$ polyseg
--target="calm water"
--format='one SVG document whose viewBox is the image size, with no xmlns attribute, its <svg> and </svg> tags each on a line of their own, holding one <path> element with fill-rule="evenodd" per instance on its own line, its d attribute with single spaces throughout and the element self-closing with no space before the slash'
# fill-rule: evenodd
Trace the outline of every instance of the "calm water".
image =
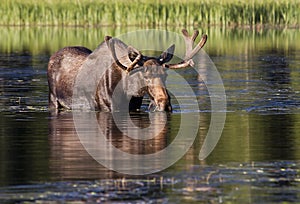
<svg viewBox="0 0 300 204">
<path fill-rule="evenodd" d="M 198 156 L 209 128 L 211 116 L 210 97 L 205 86 L 194 71 L 190 69 L 178 71 L 189 83 L 197 95 L 200 111 L 193 109 L 186 99 L 186 95 L 178 90 L 177 97 L 188 102 L 180 109 L 175 98 L 173 101 L 174 113 L 166 116 L 166 123 L 158 135 L 151 140 L 141 141 L 130 138 L 118 130 L 110 113 L 95 113 L 97 120 L 107 139 L 117 148 L 132 154 L 150 154 L 161 150 L 170 145 L 178 133 L 183 113 L 191 117 L 200 116 L 200 124 L 196 139 L 187 153 L 173 165 L 161 172 L 143 176 L 134 176 L 126 175 L 107 169 L 92 158 L 84 148 L 76 132 L 72 111 L 53 116 L 47 111 L 48 93 L 46 69 L 49 56 L 58 49 L 67 45 L 83 45 L 93 49 L 101 42 L 105 34 L 118 35 L 136 28 L 117 29 L 107 28 L 101 29 L 92 29 L 88 32 L 82 28 L 57 29 L 41 28 L 1 28 L 1 39 L 5 39 L 0 48 L 0 129 L 0 203 L 41 203 L 50 202 L 57 203 L 94 202 L 169 203 L 253 203 L 300 202 L 300 46 L 297 40 L 300 36 L 300 32 L 296 30 L 265 30 L 261 31 L 243 30 L 222 30 L 218 28 L 202 30 L 210 35 L 205 50 L 215 64 L 223 80 L 227 97 L 226 123 L 221 138 L 212 153 L 204 160 L 199 161 Z M 121 115 L 121 127 L 126 128 L 130 119 L 139 127 L 149 127 L 149 112 L 132 114 L 130 118 Z M 161 126 L 161 115 L 155 113 L 153 117 L 157 126 Z M 121 160 L 111 155 L 106 159 L 112 164 Z M 176 33 L 181 29 L 172 28 Z M 181 86 L 175 83 L 169 86 Z"/>
</svg>

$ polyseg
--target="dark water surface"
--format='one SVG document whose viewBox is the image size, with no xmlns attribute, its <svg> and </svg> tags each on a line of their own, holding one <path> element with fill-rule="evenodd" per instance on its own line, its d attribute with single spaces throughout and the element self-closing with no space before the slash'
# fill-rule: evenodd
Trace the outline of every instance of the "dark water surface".
<svg viewBox="0 0 300 204">
<path fill-rule="evenodd" d="M 226 122 L 221 138 L 212 153 L 204 160 L 199 160 L 198 156 L 209 127 L 211 117 L 210 98 L 204 84 L 193 69 L 178 71 L 189 83 L 197 95 L 200 110 L 193 110 L 184 92 L 175 96 L 188 102 L 181 108 L 173 98 L 174 113 L 166 116 L 167 121 L 162 130 L 155 138 L 145 141 L 131 139 L 117 129 L 111 114 L 107 113 L 95 113 L 97 120 L 107 139 L 118 149 L 133 154 L 150 154 L 162 150 L 173 142 L 180 128 L 182 114 L 187 114 L 192 117 L 200 114 L 200 124 L 196 138 L 188 152 L 172 166 L 160 172 L 142 176 L 125 175 L 105 168 L 92 158 L 82 145 L 76 131 L 72 111 L 52 116 L 48 111 L 48 90 L 46 72 L 47 63 L 50 55 L 59 48 L 67 45 L 80 44 L 94 49 L 105 34 L 117 35 L 128 30 L 109 30 L 99 31 L 93 28 L 89 34 L 84 29 L 46 30 L 42 28 L 22 29 L 3 28 L 2 37 L 9 38 L 1 45 L 0 60 L 0 130 L 0 203 L 94 203 L 98 202 L 133 203 L 273 203 L 281 202 L 300 203 L 300 46 L 296 41 L 300 36 L 300 32 L 296 30 L 266 30 L 262 31 L 209 29 L 202 31 L 210 34 L 205 50 L 215 64 L 223 80 L 227 98 Z M 140 127 L 149 127 L 149 112 L 132 114 L 130 118 L 121 116 L 121 127 L 126 128 L 130 120 Z M 154 113 L 155 124 L 160 127 L 162 120 L 159 114 Z M 107 159 L 113 163 L 121 160 L 110 155 Z M 169 84 L 176 88 L 179 84 Z M 173 29 L 177 32 L 181 29 Z"/>
</svg>

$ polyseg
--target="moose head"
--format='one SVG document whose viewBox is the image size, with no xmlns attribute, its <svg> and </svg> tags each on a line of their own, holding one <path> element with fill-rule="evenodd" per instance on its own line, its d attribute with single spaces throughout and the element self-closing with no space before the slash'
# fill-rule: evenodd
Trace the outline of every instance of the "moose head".
<svg viewBox="0 0 300 204">
<path fill-rule="evenodd" d="M 147 93 L 151 100 L 149 105 L 149 109 L 153 109 L 155 111 L 172 111 L 172 107 L 170 101 L 170 96 L 166 88 L 165 83 L 167 75 L 166 72 L 167 69 L 179 69 L 194 66 L 193 58 L 205 44 L 207 40 L 207 35 L 203 35 L 199 43 L 193 49 L 193 45 L 195 40 L 199 34 L 199 31 L 194 31 L 193 35 L 189 36 L 187 30 L 183 28 L 182 32 L 185 40 L 186 48 L 185 58 L 180 63 L 174 64 L 167 64 L 173 57 L 175 46 L 173 43 L 171 46 L 159 56 L 155 57 L 144 56 L 140 51 L 131 46 L 127 46 L 128 56 L 131 62 L 127 67 L 121 63 L 116 54 L 115 45 L 118 41 L 109 36 L 105 36 L 105 41 L 110 51 L 115 62 L 115 66 L 129 74 L 132 78 L 128 81 L 130 89 L 129 91 L 133 97 L 133 103 L 131 103 L 131 107 L 135 108 L 135 102 L 139 108 L 140 107 L 142 98 Z M 143 87 L 139 89 L 138 87 Z"/>
</svg>

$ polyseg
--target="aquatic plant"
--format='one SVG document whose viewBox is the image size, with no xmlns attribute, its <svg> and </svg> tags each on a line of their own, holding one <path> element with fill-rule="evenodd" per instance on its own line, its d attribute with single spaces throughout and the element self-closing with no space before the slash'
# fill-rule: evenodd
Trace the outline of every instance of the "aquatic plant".
<svg viewBox="0 0 300 204">
<path fill-rule="evenodd" d="M 105 26 L 109 25 L 120 26 L 120 25 L 127 26 L 137 25 L 150 26 L 159 26 L 172 25 L 176 26 L 201 25 L 241 26 L 250 25 L 269 25 L 276 26 L 280 25 L 287 26 L 299 26 L 300 22 L 300 1 L 296 0 L 285 0 L 281 1 L 271 0 L 262 1 L 254 0 L 250 1 L 240 0 L 204 0 L 200 1 L 194 0 L 189 1 L 169 0 L 164 1 L 158 0 L 139 0 L 129 1 L 121 0 L 117 1 L 89 0 L 79 0 L 75 1 L 69 0 L 42 0 L 38 1 L 30 0 L 6 0 L 0 4 L 0 25 L 19 25 L 76 26 Z"/>
</svg>

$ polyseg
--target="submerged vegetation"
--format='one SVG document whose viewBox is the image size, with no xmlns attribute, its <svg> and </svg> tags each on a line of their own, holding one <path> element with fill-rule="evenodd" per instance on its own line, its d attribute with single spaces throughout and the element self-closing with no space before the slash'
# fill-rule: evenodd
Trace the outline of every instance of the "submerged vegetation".
<svg viewBox="0 0 300 204">
<path fill-rule="evenodd" d="M 143 26 L 194 26 L 201 25 L 236 26 L 256 26 L 258 25 L 298 27 L 300 24 L 300 0 L 284 0 L 280 1 L 274 0 L 265 0 L 267 1 L 255 0 L 250 1 L 242 0 L 193 0 L 189 1 L 185 0 L 168 0 L 164 1 L 160 0 L 138 0 L 128 1 L 122 0 L 118 1 L 90 0 L 4 0 L 0 5 L 0 24 L 17 26 L 32 25 L 55 26 L 105 26 L 103 25 L 126 26 L 136 25 Z"/>
</svg>

